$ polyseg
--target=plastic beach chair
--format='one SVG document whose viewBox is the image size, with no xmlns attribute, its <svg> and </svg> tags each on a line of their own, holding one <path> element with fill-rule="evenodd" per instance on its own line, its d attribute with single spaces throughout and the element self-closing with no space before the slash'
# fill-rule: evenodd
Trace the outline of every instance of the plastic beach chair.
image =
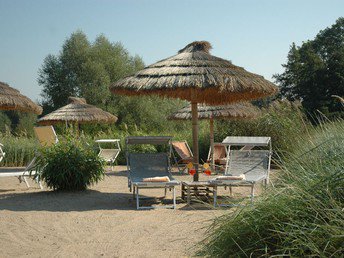
<svg viewBox="0 0 344 258">
<path fill-rule="evenodd" d="M 146 209 L 159 208 L 152 206 L 140 206 L 140 200 L 143 199 L 139 194 L 140 189 L 162 188 L 165 189 L 165 197 L 168 189 L 173 191 L 173 204 L 161 206 L 163 208 L 171 208 L 175 209 L 176 205 L 176 199 L 175 186 L 179 185 L 179 182 L 172 177 L 171 172 L 170 160 L 171 142 L 171 137 L 157 136 L 141 136 L 137 137 L 126 137 L 126 151 L 128 174 L 128 186 L 133 192 L 134 197 L 136 200 L 136 205 L 137 209 Z M 130 146 L 131 146 L 137 144 L 169 145 L 169 149 L 167 152 L 151 153 L 134 153 L 130 151 Z M 152 178 L 158 178 L 166 177 L 169 181 L 159 182 L 145 182 L 145 179 Z"/>
<path fill-rule="evenodd" d="M 228 146 L 229 150 L 231 146 L 239 146 L 244 147 L 239 150 L 230 150 L 230 156 L 228 154 L 225 171 L 225 175 L 234 176 L 244 175 L 246 179 L 240 180 L 217 180 L 221 178 L 215 178 L 211 180 L 211 183 L 215 185 L 214 192 L 214 206 L 216 206 L 217 200 L 217 187 L 229 187 L 231 194 L 232 192 L 232 187 L 250 187 L 251 189 L 250 198 L 253 203 L 255 186 L 259 182 L 263 181 L 266 185 L 269 181 L 270 166 L 272 150 L 271 145 L 271 137 L 227 137 L 222 143 Z M 257 146 L 269 146 L 269 150 L 253 150 Z"/>
</svg>

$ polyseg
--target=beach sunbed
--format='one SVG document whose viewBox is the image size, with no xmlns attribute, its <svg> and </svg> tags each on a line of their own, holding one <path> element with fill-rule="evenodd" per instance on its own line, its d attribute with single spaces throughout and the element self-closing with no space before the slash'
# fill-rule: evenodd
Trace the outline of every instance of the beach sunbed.
<svg viewBox="0 0 344 258">
<path fill-rule="evenodd" d="M 211 183 L 215 185 L 214 202 L 214 206 L 216 206 L 217 200 L 217 187 L 229 187 L 231 194 L 232 192 L 232 187 L 250 187 L 251 189 L 250 197 L 252 203 L 254 198 L 254 188 L 257 183 L 263 181 L 266 185 L 269 181 L 269 175 L 272 151 L 271 144 L 271 137 L 226 137 L 222 143 L 228 146 L 228 149 L 234 146 L 239 146 L 243 148 L 236 150 L 230 150 L 230 155 L 228 155 L 225 170 L 225 175 L 210 180 Z M 260 149 L 258 150 L 252 149 L 257 146 L 261 147 L 268 146 L 269 150 Z"/>
<path fill-rule="evenodd" d="M 171 137 L 163 136 L 139 136 L 137 137 L 126 137 L 126 151 L 128 175 L 128 185 L 131 191 L 133 191 L 133 195 L 136 200 L 136 205 L 137 209 L 145 209 L 158 208 L 151 206 L 140 206 L 140 200 L 145 199 L 139 195 L 140 189 L 164 188 L 166 197 L 167 189 L 172 190 L 173 194 L 173 205 L 163 205 L 162 208 L 171 208 L 175 209 L 176 205 L 176 198 L 175 187 L 179 185 L 179 182 L 172 177 L 171 172 L 170 160 L 171 144 Z M 167 145 L 169 149 L 165 152 L 153 153 L 135 153 L 130 150 L 130 146 L 136 145 L 139 144 Z"/>
<path fill-rule="evenodd" d="M 175 162 L 175 164 L 178 168 L 179 172 L 183 172 L 183 170 L 185 170 L 187 164 L 191 162 L 193 162 L 193 154 L 187 142 L 188 141 L 172 141 L 172 146 L 174 151 L 176 152 L 177 156 L 176 156 L 174 152 L 172 152 Z"/>
<path fill-rule="evenodd" d="M 26 178 L 31 176 L 36 175 L 36 171 L 33 170 L 38 153 L 36 153 L 35 157 L 32 159 L 26 167 L 13 168 L 9 167 L 1 168 L 0 171 L 0 177 L 4 177 L 13 176 L 18 177 L 19 181 L 21 182 L 25 182 L 28 188 L 31 186 L 29 184 Z M 58 142 L 57 136 L 53 127 L 54 126 L 44 126 L 40 127 L 34 127 L 34 131 L 36 136 L 39 141 L 40 145 L 43 147 L 48 147 Z M 37 177 L 37 182 L 39 185 L 42 190 L 44 188 L 43 187 L 41 183 Z"/>
<path fill-rule="evenodd" d="M 97 144 L 98 142 L 99 151 L 98 155 L 108 163 L 111 164 L 112 171 L 113 169 L 114 162 L 115 162 L 121 150 L 120 145 L 120 140 L 118 139 L 100 139 L 95 141 Z M 113 148 L 103 148 L 102 145 L 104 144 L 110 144 L 114 145 Z"/>
</svg>

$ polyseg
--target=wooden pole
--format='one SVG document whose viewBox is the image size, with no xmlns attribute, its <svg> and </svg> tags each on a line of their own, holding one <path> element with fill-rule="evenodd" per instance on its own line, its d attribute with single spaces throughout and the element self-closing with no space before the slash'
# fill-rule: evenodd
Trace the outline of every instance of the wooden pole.
<svg viewBox="0 0 344 258">
<path fill-rule="evenodd" d="M 211 157 L 210 155 L 211 161 L 211 168 L 213 172 L 215 171 L 215 167 L 214 152 L 214 120 L 211 116 L 210 121 L 210 145 Z"/>
<path fill-rule="evenodd" d="M 192 125 L 193 145 L 193 150 L 194 160 L 193 160 L 196 171 L 196 172 L 193 178 L 194 181 L 198 181 L 199 179 L 199 173 L 198 169 L 199 159 L 198 137 L 198 109 L 196 100 L 191 102 L 192 120 Z"/>
</svg>

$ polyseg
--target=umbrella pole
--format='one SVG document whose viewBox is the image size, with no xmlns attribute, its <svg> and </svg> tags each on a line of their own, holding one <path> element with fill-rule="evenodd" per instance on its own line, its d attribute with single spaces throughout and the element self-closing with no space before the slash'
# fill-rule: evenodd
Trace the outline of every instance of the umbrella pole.
<svg viewBox="0 0 344 258">
<path fill-rule="evenodd" d="M 210 156 L 211 160 L 211 167 L 213 172 L 215 171 L 215 167 L 214 152 L 214 119 L 212 118 L 210 118 L 210 144 L 211 158 Z"/>
<path fill-rule="evenodd" d="M 193 144 L 193 151 L 194 159 L 193 159 L 196 172 L 193 177 L 194 182 L 199 180 L 199 173 L 198 169 L 199 159 L 198 137 L 198 111 L 197 102 L 193 102 L 191 103 L 192 115 L 192 124 Z"/>
</svg>

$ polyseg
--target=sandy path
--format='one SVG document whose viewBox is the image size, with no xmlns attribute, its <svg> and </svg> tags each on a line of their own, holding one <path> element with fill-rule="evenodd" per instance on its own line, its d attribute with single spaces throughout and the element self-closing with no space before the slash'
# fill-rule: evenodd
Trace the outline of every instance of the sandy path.
<svg viewBox="0 0 344 258">
<path fill-rule="evenodd" d="M 122 167 L 116 167 L 116 171 L 111 173 L 101 182 L 85 192 L 69 193 L 57 193 L 50 191 L 42 191 L 37 188 L 28 190 L 24 183 L 20 184 L 16 178 L 0 178 L 0 257 L 93 257 L 97 256 L 112 257 L 172 257 L 189 256 L 193 254 L 197 242 L 204 238 L 204 234 L 207 227 L 215 217 L 230 211 L 216 210 L 211 209 L 204 205 L 195 205 L 189 207 L 179 201 L 177 210 L 164 209 L 141 211 L 136 211 L 134 202 L 130 201 L 132 196 L 127 187 L 127 179 Z M 146 191 L 142 193 L 150 196 L 155 194 L 162 196 L 164 191 L 160 190 Z M 190 176 L 175 176 L 180 180 L 190 180 Z"/>
</svg>

